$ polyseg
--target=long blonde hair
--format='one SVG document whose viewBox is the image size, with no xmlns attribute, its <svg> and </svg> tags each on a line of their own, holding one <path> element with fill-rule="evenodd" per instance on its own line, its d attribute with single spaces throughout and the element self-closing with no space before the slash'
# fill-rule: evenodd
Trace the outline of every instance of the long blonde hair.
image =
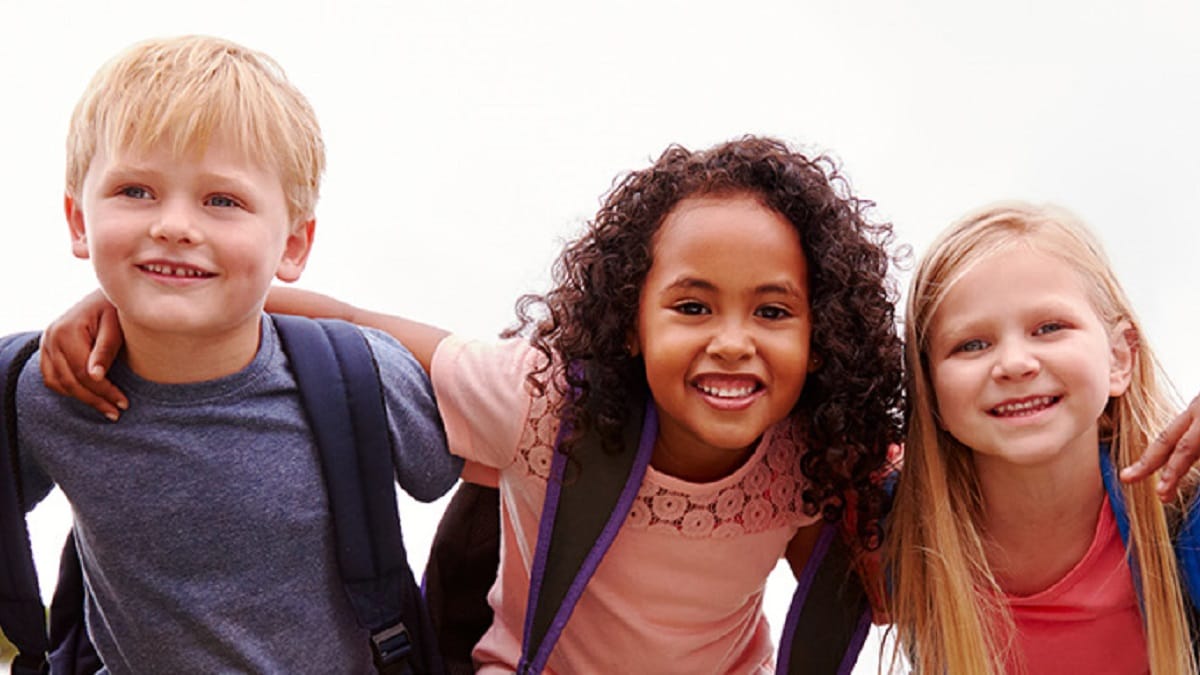
<svg viewBox="0 0 1200 675">
<path fill-rule="evenodd" d="M 909 415 L 904 464 L 891 517 L 887 553 L 894 583 L 891 610 L 899 645 L 919 673 L 996 674 L 1013 635 L 1012 618 L 986 556 L 981 529 L 983 502 L 971 453 L 936 423 L 936 402 L 926 357 L 931 319 L 951 288 L 976 263 L 1018 242 L 1071 264 L 1084 282 L 1097 315 L 1109 329 L 1128 321 L 1135 358 L 1130 385 L 1124 395 L 1110 399 L 1099 423 L 1101 439 L 1109 442 L 1117 469 L 1133 463 L 1172 416 L 1171 397 L 1129 301 L 1096 239 L 1073 215 L 1055 207 L 1006 202 L 990 206 L 955 223 L 936 240 L 916 270 L 909 293 L 905 328 Z M 1185 605 L 1168 526 L 1168 512 L 1155 494 L 1150 480 L 1121 486 L 1130 521 L 1130 555 L 1137 568 L 1149 660 L 1153 673 L 1196 673 Z M 1178 515 L 1180 503 L 1168 510 L 1172 519 Z M 1196 484 L 1194 470 L 1188 484 Z"/>
</svg>

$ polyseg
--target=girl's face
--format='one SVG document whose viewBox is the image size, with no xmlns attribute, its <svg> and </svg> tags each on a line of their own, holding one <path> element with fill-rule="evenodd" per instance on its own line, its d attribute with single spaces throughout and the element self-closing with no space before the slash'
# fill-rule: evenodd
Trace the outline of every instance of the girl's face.
<svg viewBox="0 0 1200 675">
<path fill-rule="evenodd" d="M 657 469 L 687 480 L 704 481 L 726 476 L 742 464 L 765 429 L 787 416 L 799 398 L 809 367 L 810 320 L 806 261 L 796 229 L 781 215 L 747 195 L 728 198 L 688 198 L 675 205 L 654 237 L 653 261 L 641 291 L 636 330 L 636 348 L 644 358 L 647 380 L 659 412 L 660 426 L 653 462 Z"/>
<path fill-rule="evenodd" d="M 942 428 L 975 452 L 976 466 L 981 470 L 1001 464 L 1026 467 L 1077 466 L 1095 465 L 1098 439 L 1098 420 L 1111 396 L 1120 396 L 1129 384 L 1132 355 L 1120 330 L 1110 330 L 1095 313 L 1080 275 L 1063 260 L 1018 244 L 980 261 L 950 289 L 931 322 L 927 355 Z"/>
</svg>

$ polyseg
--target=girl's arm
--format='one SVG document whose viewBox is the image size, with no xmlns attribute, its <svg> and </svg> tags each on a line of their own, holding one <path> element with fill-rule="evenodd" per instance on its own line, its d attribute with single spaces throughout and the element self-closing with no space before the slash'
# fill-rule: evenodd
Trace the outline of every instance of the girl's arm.
<svg viewBox="0 0 1200 675">
<path fill-rule="evenodd" d="M 808 526 L 800 528 L 789 543 L 785 552 L 785 557 L 793 572 L 795 578 L 799 581 L 802 572 L 814 549 L 822 529 L 823 521 L 818 522 Z"/>
<path fill-rule="evenodd" d="M 48 326 L 42 334 L 40 346 L 40 369 L 46 386 L 57 393 L 77 399 L 97 410 L 111 421 L 117 421 L 120 411 L 128 408 L 127 398 L 106 378 L 106 373 L 119 352 L 123 341 L 116 310 L 101 291 L 97 290 L 86 296 Z"/>
<path fill-rule="evenodd" d="M 428 374 L 432 358 L 438 344 L 450 333 L 442 329 L 396 316 L 362 309 L 319 293 L 292 288 L 275 286 L 270 290 L 265 308 L 268 312 L 306 316 L 316 318 L 333 318 L 381 330 L 390 334 L 400 342 L 414 355 Z"/>
<path fill-rule="evenodd" d="M 94 408 L 115 422 L 121 411 L 128 408 L 128 400 L 105 376 L 120 350 L 123 340 L 115 309 L 100 291 L 94 291 L 57 319 L 43 332 L 41 347 L 40 366 L 45 384 L 57 393 L 75 398 Z M 264 309 L 271 312 L 323 318 L 336 318 L 388 332 L 410 350 L 428 374 L 435 347 L 449 334 L 445 330 L 395 316 L 365 310 L 321 294 L 292 288 L 272 287 Z"/>
</svg>

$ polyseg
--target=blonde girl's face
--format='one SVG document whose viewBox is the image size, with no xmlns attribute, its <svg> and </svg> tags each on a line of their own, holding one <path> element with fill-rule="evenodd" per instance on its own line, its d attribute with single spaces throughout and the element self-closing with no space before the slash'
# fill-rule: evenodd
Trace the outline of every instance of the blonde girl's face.
<svg viewBox="0 0 1200 675">
<path fill-rule="evenodd" d="M 1097 461 L 1098 421 L 1110 397 L 1122 395 L 1128 385 L 1131 367 L 1131 352 L 1121 332 L 1107 327 L 1094 310 L 1079 273 L 1061 259 L 1018 244 L 981 260 L 949 290 L 930 323 L 927 355 L 942 428 L 976 453 L 976 466 L 982 471 L 991 466 L 1047 467 L 1056 464 Z"/>
<path fill-rule="evenodd" d="M 806 261 L 796 229 L 784 217 L 748 196 L 717 198 L 691 198 L 681 201 L 668 215 L 654 238 L 653 261 L 642 289 L 633 348 L 643 356 L 648 384 L 660 414 L 659 437 L 652 462 L 659 470 L 692 481 L 712 480 L 731 473 L 744 461 L 766 428 L 788 416 L 799 397 L 809 368 L 810 318 Z"/>
</svg>

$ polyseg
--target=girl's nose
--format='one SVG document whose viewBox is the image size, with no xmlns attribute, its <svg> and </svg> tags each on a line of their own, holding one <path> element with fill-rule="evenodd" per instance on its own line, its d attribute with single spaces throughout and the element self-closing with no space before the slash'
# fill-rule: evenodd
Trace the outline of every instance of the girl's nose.
<svg viewBox="0 0 1200 675">
<path fill-rule="evenodd" d="M 1040 361 L 1033 352 L 1023 341 L 1015 340 L 1009 340 L 1000 344 L 996 350 L 996 360 L 993 367 L 993 376 L 999 379 L 1024 379 L 1036 375 L 1040 369 Z"/>
<path fill-rule="evenodd" d="M 706 350 L 709 355 L 727 360 L 739 360 L 752 356 L 756 350 L 752 332 L 740 321 L 728 321 L 721 324 L 710 340 Z"/>
</svg>

